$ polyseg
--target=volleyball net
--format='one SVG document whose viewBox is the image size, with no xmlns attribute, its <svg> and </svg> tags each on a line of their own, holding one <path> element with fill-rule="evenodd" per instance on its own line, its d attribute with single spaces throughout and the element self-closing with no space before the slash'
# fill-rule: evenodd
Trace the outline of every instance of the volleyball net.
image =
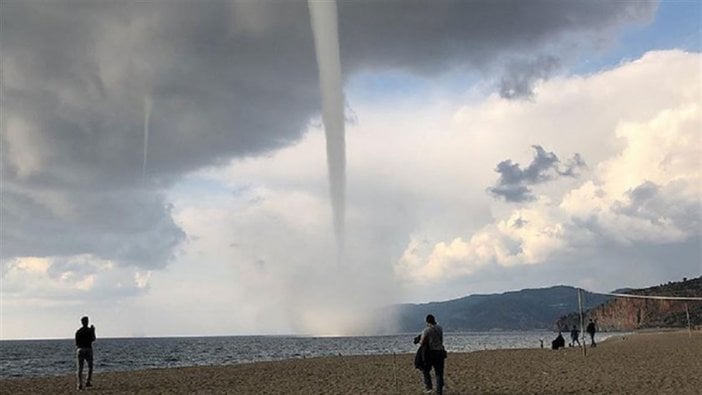
<svg viewBox="0 0 702 395">
<path fill-rule="evenodd" d="M 686 296 L 668 296 L 646 295 L 629 294 L 615 293 L 609 293 L 597 292 L 588 291 L 588 292 L 595 294 L 627 298 L 650 299 L 655 300 L 664 300 L 687 301 L 702 301 L 702 297 Z"/>
<path fill-rule="evenodd" d="M 597 331 L 612 332 L 626 332 L 644 329 L 665 328 L 674 328 L 687 329 L 690 336 L 692 336 L 692 329 L 702 325 L 702 278 L 693 279 L 689 287 L 674 290 L 669 284 L 642 290 L 632 290 L 628 293 L 620 292 L 592 292 L 581 288 L 577 288 L 579 311 L 560 318 L 558 325 L 559 329 L 579 328 L 582 334 L 585 335 L 585 327 L 594 323 Z M 612 299 L 587 310 L 583 310 L 583 301 L 589 295 L 608 296 Z M 585 354 L 584 346 L 587 337 L 583 336 L 582 346 Z"/>
</svg>

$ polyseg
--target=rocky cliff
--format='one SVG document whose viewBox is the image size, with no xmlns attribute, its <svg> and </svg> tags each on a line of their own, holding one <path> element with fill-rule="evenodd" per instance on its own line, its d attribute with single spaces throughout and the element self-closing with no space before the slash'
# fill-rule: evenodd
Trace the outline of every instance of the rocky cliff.
<svg viewBox="0 0 702 395">
<path fill-rule="evenodd" d="M 598 326 L 601 331 L 627 331 L 650 328 L 682 328 L 687 327 L 686 305 L 689 310 L 690 319 L 692 326 L 702 326 L 702 302 L 693 301 L 660 300 L 617 297 L 585 312 L 585 323 L 590 319 L 596 320 Z M 702 297 L 702 277 L 694 279 L 679 281 L 644 289 L 629 290 L 623 293 L 637 295 Z M 579 325 L 579 313 L 572 313 L 560 318 L 556 323 L 556 328 L 571 328 L 574 324 Z"/>
</svg>

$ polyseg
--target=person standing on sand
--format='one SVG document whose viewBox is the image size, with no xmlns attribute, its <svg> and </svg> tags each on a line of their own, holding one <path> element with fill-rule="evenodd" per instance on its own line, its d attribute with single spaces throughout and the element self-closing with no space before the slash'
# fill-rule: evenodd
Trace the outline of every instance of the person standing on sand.
<svg viewBox="0 0 702 395">
<path fill-rule="evenodd" d="M 579 347 L 581 344 L 579 340 L 579 334 L 580 332 L 575 325 L 573 325 L 573 329 L 571 330 L 571 334 L 572 346 L 575 346 L 576 341 Z"/>
<path fill-rule="evenodd" d="M 433 389 L 431 375 L 430 373 L 433 366 L 436 378 L 436 394 L 440 395 L 443 393 L 444 379 L 444 362 L 447 354 L 443 344 L 443 331 L 442 327 L 438 325 L 433 315 L 430 314 L 426 316 L 426 327 L 423 331 L 420 338 L 420 346 L 425 346 L 427 349 L 425 356 L 424 365 L 422 370 L 425 389 L 427 393 L 431 393 Z"/>
<path fill-rule="evenodd" d="M 88 367 L 88 375 L 85 387 L 92 387 L 93 359 L 92 343 L 96 340 L 95 332 L 95 328 L 92 324 L 88 328 L 89 318 L 85 316 L 81 318 L 82 327 L 77 330 L 75 334 L 76 353 L 77 363 L 77 388 L 80 390 L 84 389 L 83 380 L 83 372 L 84 362 L 87 361 Z"/>
<path fill-rule="evenodd" d="M 596 347 L 595 336 L 596 331 L 596 327 L 592 319 L 590 319 L 586 331 L 590 336 L 591 338 L 591 347 Z"/>
</svg>

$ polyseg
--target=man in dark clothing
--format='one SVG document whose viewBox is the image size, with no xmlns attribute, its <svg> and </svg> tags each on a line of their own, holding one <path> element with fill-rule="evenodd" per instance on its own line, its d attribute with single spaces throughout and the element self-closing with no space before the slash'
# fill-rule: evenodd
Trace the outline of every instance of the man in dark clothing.
<svg viewBox="0 0 702 395">
<path fill-rule="evenodd" d="M 92 343 L 96 340 L 95 332 L 95 328 L 92 324 L 88 328 L 89 318 L 85 316 L 81 318 L 82 327 L 77 330 L 75 336 L 77 364 L 77 387 L 80 391 L 84 388 L 83 383 L 83 372 L 84 362 L 88 362 L 88 374 L 85 386 L 92 387 L 93 359 Z"/>
<path fill-rule="evenodd" d="M 596 327 L 592 319 L 590 319 L 589 323 L 586 329 L 586 332 L 590 335 L 591 339 L 591 347 L 596 347 L 595 336 L 596 331 Z"/>
<path fill-rule="evenodd" d="M 575 346 L 576 341 L 579 347 L 581 344 L 579 341 L 579 334 L 580 332 L 575 325 L 573 325 L 573 329 L 571 330 L 571 334 L 572 346 Z"/>
<path fill-rule="evenodd" d="M 433 366 L 436 378 L 436 394 L 441 395 L 443 390 L 444 382 L 444 361 L 446 357 L 446 352 L 443 343 L 443 330 L 437 323 L 433 315 L 429 314 L 426 318 L 426 327 L 423 331 L 420 338 L 420 346 L 425 348 L 422 371 L 426 392 L 432 392 L 432 381 L 430 373 Z"/>
</svg>

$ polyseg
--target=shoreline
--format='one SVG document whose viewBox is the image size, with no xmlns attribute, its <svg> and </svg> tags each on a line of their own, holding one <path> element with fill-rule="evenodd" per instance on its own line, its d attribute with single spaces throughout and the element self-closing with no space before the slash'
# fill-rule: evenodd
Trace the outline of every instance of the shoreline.
<svg viewBox="0 0 702 395">
<path fill-rule="evenodd" d="M 462 353 L 450 353 L 446 365 L 446 394 L 485 393 L 663 393 L 696 394 L 702 386 L 702 332 L 694 331 L 690 337 L 686 331 L 643 332 L 609 338 L 594 348 L 587 347 L 587 356 L 577 347 L 555 351 L 545 348 L 485 350 Z M 233 365 L 172 368 L 157 368 L 133 371 L 111 372 L 95 371 L 91 392 L 110 393 L 194 393 L 329 393 L 422 393 L 420 374 L 413 366 L 413 354 L 334 356 L 245 363 Z M 2 393 L 75 393 L 75 375 L 60 376 L 1 379 Z"/>
<path fill-rule="evenodd" d="M 241 363 L 278 361 L 282 360 L 328 356 L 375 355 L 398 353 L 412 353 L 417 348 L 411 343 L 416 334 L 395 334 L 378 336 L 312 337 L 272 337 L 264 336 L 248 337 L 232 336 L 220 337 L 178 338 L 161 337 L 116 339 L 110 338 L 100 338 L 96 348 L 96 368 L 102 372 L 134 371 L 152 368 L 164 368 L 235 365 Z M 73 339 L 46 342 L 8 343 L 0 342 L 0 348 L 9 354 L 0 358 L 0 379 L 60 376 L 70 374 L 75 370 Z M 550 338 L 551 332 L 527 331 L 520 332 L 506 331 L 493 333 L 475 332 L 452 332 L 446 335 L 450 352 L 463 352 L 488 349 L 515 348 L 537 348 L 540 338 Z M 35 350 L 39 347 L 47 350 L 46 358 L 37 359 Z"/>
</svg>

